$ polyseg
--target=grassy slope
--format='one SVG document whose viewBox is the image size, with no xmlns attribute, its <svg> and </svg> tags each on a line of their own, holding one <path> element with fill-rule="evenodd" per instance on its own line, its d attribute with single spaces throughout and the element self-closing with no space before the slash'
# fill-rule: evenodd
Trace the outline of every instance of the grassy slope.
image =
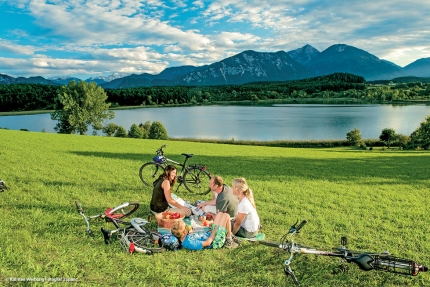
<svg viewBox="0 0 430 287">
<path fill-rule="evenodd" d="M 269 247 L 247 243 L 234 250 L 209 250 L 201 252 L 170 252 L 151 256 L 127 254 L 120 249 L 118 241 L 106 246 L 97 230 L 102 226 L 111 227 L 102 221 L 93 225 L 96 237 L 90 238 L 85 235 L 84 222 L 75 211 L 74 200 L 80 200 L 88 214 L 96 214 L 109 207 L 125 201 L 138 200 L 142 205 L 136 216 L 146 217 L 149 212 L 150 189 L 143 187 L 138 178 L 138 169 L 142 163 L 151 159 L 155 150 L 166 141 L 127 139 L 0 130 L 1 179 L 5 180 L 10 189 L 1 194 L 1 212 L 4 218 L 0 222 L 2 233 L 0 244 L 0 278 L 10 284 L 7 278 L 77 278 L 82 284 L 98 286 L 109 284 L 113 286 L 278 286 L 291 285 L 291 280 L 284 277 L 281 264 L 285 258 Z M 430 153 L 389 150 L 368 151 L 345 149 L 295 149 L 167 141 L 166 156 L 181 161 L 181 153 L 194 153 L 193 163 L 205 163 L 213 174 L 221 174 L 229 185 L 235 177 L 245 176 L 254 191 L 258 209 L 267 239 L 277 240 L 295 219 L 306 219 L 310 222 L 296 238 L 299 243 L 328 250 L 339 245 L 340 236 L 348 236 L 351 248 L 378 251 L 388 250 L 396 255 L 413 259 L 430 266 L 429 213 L 429 185 Z M 303 286 L 430 286 L 430 275 L 425 273 L 413 278 L 385 273 L 359 271 L 356 266 L 349 266 L 348 273 L 332 274 L 338 263 L 338 259 L 310 256 L 296 256 L 292 265 Z M 177 194 L 192 201 L 205 198 L 201 196 L 191 196 L 182 186 Z"/>
</svg>

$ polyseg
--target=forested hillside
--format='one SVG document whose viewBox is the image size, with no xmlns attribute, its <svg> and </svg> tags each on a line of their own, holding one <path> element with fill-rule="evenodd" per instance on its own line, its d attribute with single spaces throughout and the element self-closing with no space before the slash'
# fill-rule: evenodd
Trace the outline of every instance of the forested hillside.
<svg viewBox="0 0 430 287">
<path fill-rule="evenodd" d="M 120 89 L 105 89 L 112 107 L 125 106 L 171 105 L 186 105 L 211 104 L 219 102 L 240 101 L 255 101 L 272 99 L 343 98 L 358 99 L 366 101 L 395 101 L 428 100 L 430 95 L 430 84 L 419 82 L 376 84 L 367 84 L 363 77 L 345 73 L 337 73 L 329 75 L 294 81 L 272 82 L 259 82 L 240 85 L 204 86 L 181 86 L 169 87 L 163 86 Z M 8 85 L 0 85 L 0 112 L 43 110 L 49 110 L 53 109 L 54 100 L 57 96 L 58 86 L 35 84 L 12 84 Z"/>
</svg>

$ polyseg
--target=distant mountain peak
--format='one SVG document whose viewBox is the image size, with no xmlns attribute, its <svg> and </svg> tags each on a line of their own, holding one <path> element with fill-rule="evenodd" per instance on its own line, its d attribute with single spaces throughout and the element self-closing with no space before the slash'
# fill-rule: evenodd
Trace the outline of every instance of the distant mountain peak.
<svg viewBox="0 0 430 287">
<path fill-rule="evenodd" d="M 426 77 L 430 77 L 430 57 L 428 58 L 422 58 L 415 61 L 408 65 L 403 68 L 404 72 L 409 76 Z"/>
<path fill-rule="evenodd" d="M 302 64 L 305 64 L 312 60 L 312 59 L 320 53 L 317 49 L 308 44 L 306 44 L 306 45 L 300 48 L 287 52 L 288 55 L 293 59 L 298 62 Z"/>
</svg>

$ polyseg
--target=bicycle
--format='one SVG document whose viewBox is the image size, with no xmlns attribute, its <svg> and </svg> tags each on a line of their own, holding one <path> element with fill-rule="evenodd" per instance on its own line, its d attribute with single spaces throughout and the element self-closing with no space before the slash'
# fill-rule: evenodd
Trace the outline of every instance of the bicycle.
<svg viewBox="0 0 430 287">
<path fill-rule="evenodd" d="M 419 274 L 419 272 L 428 272 L 428 266 L 420 265 L 413 260 L 396 257 L 387 252 L 377 253 L 353 250 L 347 249 L 347 237 L 341 237 L 341 243 L 342 247 L 333 249 L 336 251 L 324 251 L 304 246 L 298 243 L 294 242 L 293 237 L 308 222 L 304 220 L 296 227 L 298 221 L 290 227 L 289 231 L 284 235 L 281 238 L 279 243 L 263 240 L 258 242 L 261 244 L 281 249 L 290 254 L 289 258 L 283 264 L 286 276 L 291 276 L 296 286 L 300 285 L 298 280 L 290 266 L 294 254 L 310 254 L 326 256 L 337 257 L 341 259 L 340 269 L 345 270 L 344 263 L 355 263 L 360 269 L 365 271 L 376 270 L 399 274 L 415 276 Z"/>
<path fill-rule="evenodd" d="M 0 180 L 0 192 L 5 192 L 3 191 L 8 189 L 8 188 L 3 180 Z"/>
<path fill-rule="evenodd" d="M 164 171 L 167 164 L 169 162 L 181 167 L 181 170 L 177 176 L 177 180 L 179 184 L 176 190 L 183 184 L 189 192 L 197 194 L 206 194 L 210 192 L 209 183 L 211 177 L 209 172 L 207 172 L 205 165 L 194 164 L 186 165 L 187 161 L 194 155 L 182 153 L 181 155 L 185 157 L 184 161 L 182 164 L 164 156 L 163 148 L 164 148 L 168 145 L 164 143 L 156 152 L 156 156 L 154 157 L 152 162 L 148 162 L 142 165 L 139 171 L 139 176 L 143 184 L 147 186 L 150 186 L 154 180 L 160 176 Z"/>
<path fill-rule="evenodd" d="M 158 246 L 158 239 L 161 235 L 159 232 L 151 231 L 145 226 L 150 222 L 140 218 L 133 218 L 129 221 L 125 221 L 124 218 L 135 212 L 139 207 L 139 203 L 135 202 L 125 202 L 113 208 L 108 208 L 102 213 L 91 216 L 86 216 L 82 207 L 76 200 L 75 204 L 78 212 L 84 219 L 86 223 L 86 231 L 90 236 L 94 236 L 94 234 L 90 228 L 90 221 L 95 219 L 102 220 L 113 223 L 116 229 L 112 230 L 101 228 L 105 243 L 109 245 L 111 238 L 115 233 L 119 239 L 121 247 L 131 253 L 136 252 L 150 254 L 162 252 L 166 249 L 165 248 Z"/>
</svg>

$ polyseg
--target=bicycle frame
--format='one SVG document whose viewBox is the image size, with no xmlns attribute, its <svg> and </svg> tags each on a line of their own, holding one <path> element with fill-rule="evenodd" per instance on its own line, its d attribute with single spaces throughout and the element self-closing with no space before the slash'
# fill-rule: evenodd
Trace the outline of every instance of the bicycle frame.
<svg viewBox="0 0 430 287">
<path fill-rule="evenodd" d="M 149 221 L 139 218 L 133 218 L 129 221 L 122 220 L 122 218 L 136 211 L 139 206 L 139 204 L 135 202 L 129 202 L 123 203 L 113 208 L 109 208 L 103 213 L 91 216 L 86 216 L 81 205 L 76 200 L 75 202 L 78 213 L 83 217 L 86 223 L 86 230 L 89 235 L 94 236 L 90 228 L 90 221 L 94 219 L 103 219 L 107 222 L 112 222 L 117 229 L 111 230 L 107 230 L 102 227 L 101 230 L 106 244 L 110 244 L 110 239 L 114 234 L 118 234 L 121 246 L 127 251 L 131 253 L 136 252 L 150 254 L 163 251 L 163 248 L 156 248 L 136 246 L 135 244 L 128 239 L 130 232 L 135 235 L 138 234 L 139 237 L 152 241 L 154 240 L 154 236 L 158 236 L 158 233 L 149 231 L 145 226 Z M 122 214 L 117 212 L 129 207 L 130 206 L 133 208 L 127 212 Z M 123 227 L 119 226 L 123 224 Z"/>
<path fill-rule="evenodd" d="M 181 155 L 185 156 L 184 162 L 182 164 L 166 157 L 165 158 L 163 148 L 167 146 L 167 144 L 163 144 L 156 152 L 157 156 L 159 156 L 163 157 L 164 161 L 161 163 L 164 167 L 167 166 L 167 162 L 173 163 L 173 164 L 181 166 L 181 170 L 178 176 L 178 180 L 182 185 L 184 172 L 187 168 L 186 164 L 188 160 L 192 157 L 193 157 L 193 154 L 188 154 L 182 153 Z M 206 166 L 202 165 L 191 164 L 190 167 L 200 167 L 204 170 L 206 170 Z M 155 164 L 156 163 L 159 163 L 157 162 L 153 160 Z"/>
<path fill-rule="evenodd" d="M 296 285 L 300 285 L 293 271 L 290 266 L 292 259 L 295 254 L 311 254 L 324 256 L 337 257 L 341 259 L 340 267 L 343 267 L 343 263 L 355 263 L 362 270 L 367 271 L 374 270 L 372 269 L 407 275 L 416 276 L 420 272 L 428 272 L 428 267 L 419 264 L 412 260 L 395 257 L 387 252 L 377 253 L 358 251 L 347 249 L 347 237 L 341 237 L 341 243 L 342 247 L 334 249 L 338 251 L 323 251 L 300 245 L 293 240 L 293 236 L 308 222 L 304 220 L 296 227 L 297 222 L 293 225 L 285 235 L 281 237 L 280 243 L 277 247 L 291 254 L 284 262 L 284 271 L 287 276 L 291 276 Z M 262 244 L 272 246 L 276 246 L 270 242 L 261 241 Z"/>
<path fill-rule="evenodd" d="M 109 208 L 105 210 L 105 212 L 96 215 L 90 216 L 86 216 L 82 207 L 76 200 L 75 203 L 78 213 L 84 218 L 86 225 L 86 231 L 90 236 L 94 236 L 92 231 L 90 228 L 90 221 L 94 219 L 103 219 L 107 222 L 112 222 L 118 229 L 120 223 L 127 223 L 124 221 L 120 219 L 132 213 L 138 209 L 139 204 L 134 202 L 130 203 L 129 202 L 123 203 L 113 208 Z M 130 205 L 134 207 L 129 213 L 121 215 L 122 214 L 115 214 L 117 211 L 121 211 Z"/>
</svg>

